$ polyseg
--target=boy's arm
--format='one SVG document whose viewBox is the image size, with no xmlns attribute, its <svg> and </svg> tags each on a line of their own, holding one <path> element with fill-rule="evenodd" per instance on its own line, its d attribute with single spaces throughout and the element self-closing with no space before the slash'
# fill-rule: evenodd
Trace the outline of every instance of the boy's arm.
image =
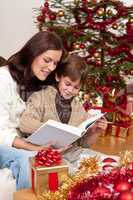
<svg viewBox="0 0 133 200">
<path fill-rule="evenodd" d="M 37 130 L 43 123 L 42 121 L 41 123 L 42 116 L 44 113 L 43 107 L 43 103 L 41 93 L 41 91 L 37 92 L 36 92 L 32 94 L 29 98 L 27 102 L 26 110 L 23 113 L 20 119 L 20 125 L 19 127 L 22 132 L 26 133 L 31 134 Z"/>
</svg>

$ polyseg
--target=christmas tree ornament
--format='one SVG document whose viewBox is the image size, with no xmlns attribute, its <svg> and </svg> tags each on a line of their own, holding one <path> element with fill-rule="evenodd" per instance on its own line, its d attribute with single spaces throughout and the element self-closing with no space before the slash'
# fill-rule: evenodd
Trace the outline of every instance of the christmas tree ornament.
<svg viewBox="0 0 133 200">
<path fill-rule="evenodd" d="M 84 57 L 87 63 L 88 73 L 93 76 L 93 83 L 91 88 L 87 82 L 86 88 L 89 88 L 90 92 L 94 90 L 97 95 L 97 86 L 95 83 L 95 77 L 99 77 L 99 85 L 106 87 L 110 87 L 110 89 L 116 88 L 120 90 L 124 85 L 125 80 L 118 74 L 121 72 L 126 70 L 126 74 L 131 74 L 132 69 L 133 57 L 132 49 L 133 49 L 132 43 L 133 41 L 133 11 L 132 6 L 125 6 L 123 2 L 118 0 L 80 0 L 76 0 L 68 2 L 64 4 L 59 0 L 44 0 L 44 4 L 38 10 L 41 12 L 34 12 L 41 16 L 37 18 L 38 27 L 40 31 L 45 27 L 50 31 L 54 31 L 61 36 L 65 49 L 69 52 L 75 51 L 79 56 Z M 116 77 L 120 77 L 116 79 L 112 78 L 114 73 Z M 96 49 L 92 52 L 90 52 L 90 49 Z M 98 93 L 103 96 L 102 92 Z M 101 75 L 105 74 L 104 77 Z M 112 74 L 112 77 L 109 75 Z"/>
<path fill-rule="evenodd" d="M 130 18 L 129 21 L 131 23 L 133 23 L 133 18 Z"/>
<path fill-rule="evenodd" d="M 98 15 L 101 16 L 104 14 L 104 7 L 103 9 L 102 7 L 98 9 L 97 12 Z"/>
<path fill-rule="evenodd" d="M 64 15 L 64 11 L 63 10 L 59 10 L 58 12 L 58 16 L 61 17 L 65 16 Z"/>
<path fill-rule="evenodd" d="M 100 53 L 99 52 L 95 52 L 94 55 L 95 58 L 100 58 Z"/>
<path fill-rule="evenodd" d="M 49 3 L 46 1 L 44 4 L 45 7 L 49 7 Z"/>
<path fill-rule="evenodd" d="M 101 197 L 99 198 L 103 197 L 103 199 L 107 198 L 107 199 L 111 197 L 112 195 L 110 189 L 107 188 L 103 186 L 100 186 L 98 187 L 94 190 L 92 194 L 94 199 L 98 199 L 96 198 Z"/>
<path fill-rule="evenodd" d="M 119 180 L 121 181 L 117 181 L 114 186 L 115 191 L 119 192 L 128 191 L 132 188 L 132 186 L 129 182 L 124 180 Z"/>
<path fill-rule="evenodd" d="M 41 15 L 37 17 L 37 21 L 39 22 L 43 22 L 44 20 L 44 16 Z"/>
<path fill-rule="evenodd" d="M 84 49 L 85 48 L 85 44 L 83 43 L 81 43 L 80 46 L 81 49 Z"/>
<path fill-rule="evenodd" d="M 75 49 L 79 49 L 80 48 L 80 44 L 78 42 L 74 42 L 76 43 L 73 43 L 73 48 Z"/>
<path fill-rule="evenodd" d="M 126 24 L 126 28 L 127 34 L 132 36 L 133 38 L 133 24 L 132 19 L 130 22 L 129 20 Z"/>
<path fill-rule="evenodd" d="M 133 200 L 133 192 L 131 191 L 128 191 L 120 193 L 119 197 L 118 195 L 118 200 Z"/>
<path fill-rule="evenodd" d="M 56 14 L 54 13 L 50 13 L 49 15 L 49 19 L 52 20 L 56 20 Z"/>
<path fill-rule="evenodd" d="M 110 16 L 112 16 L 113 13 L 111 9 L 108 9 L 107 11 L 107 15 Z"/>
<path fill-rule="evenodd" d="M 117 30 L 118 28 L 118 24 L 116 23 L 115 22 L 112 26 L 113 29 Z"/>
</svg>

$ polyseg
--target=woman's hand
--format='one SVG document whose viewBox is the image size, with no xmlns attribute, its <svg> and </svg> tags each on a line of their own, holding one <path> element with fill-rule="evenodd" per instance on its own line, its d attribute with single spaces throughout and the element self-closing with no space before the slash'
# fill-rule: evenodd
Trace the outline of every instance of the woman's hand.
<svg viewBox="0 0 133 200">
<path fill-rule="evenodd" d="M 24 140 L 24 139 L 17 137 L 16 136 L 13 142 L 12 146 L 16 148 L 21 149 L 32 151 L 38 151 L 48 148 L 48 146 L 41 146 L 33 144 Z"/>
</svg>

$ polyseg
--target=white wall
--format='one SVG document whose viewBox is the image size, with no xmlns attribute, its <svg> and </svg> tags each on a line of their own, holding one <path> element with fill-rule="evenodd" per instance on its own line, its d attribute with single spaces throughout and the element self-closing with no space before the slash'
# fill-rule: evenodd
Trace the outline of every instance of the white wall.
<svg viewBox="0 0 133 200">
<path fill-rule="evenodd" d="M 37 30 L 36 26 L 33 21 L 33 8 L 40 7 L 43 2 L 43 0 L 0 0 L 0 56 L 7 58 L 12 54 L 19 50 L 23 45 Z"/>
<path fill-rule="evenodd" d="M 42 5 L 44 1 L 42 0 L 0 0 L 0 56 L 7 58 L 21 48 L 23 45 L 37 30 L 36 26 L 33 21 L 33 12 L 32 8 L 36 8 L 41 6 Z M 123 1 L 129 3 L 127 4 L 132 4 L 132 0 L 123 0 Z"/>
</svg>

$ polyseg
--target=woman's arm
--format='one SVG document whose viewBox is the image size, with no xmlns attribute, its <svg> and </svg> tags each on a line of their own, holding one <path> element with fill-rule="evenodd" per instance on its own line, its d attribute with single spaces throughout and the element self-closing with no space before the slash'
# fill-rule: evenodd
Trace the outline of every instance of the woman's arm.
<svg viewBox="0 0 133 200">
<path fill-rule="evenodd" d="M 37 151 L 41 150 L 45 148 L 44 146 L 35 145 L 31 143 L 27 142 L 23 139 L 16 136 L 13 142 L 12 146 L 19 149 L 23 149 L 31 151 Z"/>
<path fill-rule="evenodd" d="M 32 94 L 28 100 L 27 105 L 25 110 L 22 114 L 21 118 L 20 119 L 20 125 L 19 127 L 22 132 L 31 134 L 37 130 L 43 123 L 44 122 L 41 122 L 42 117 L 44 113 L 43 103 L 42 96 L 42 91 L 38 91 L 40 92 L 36 92 Z"/>
</svg>

